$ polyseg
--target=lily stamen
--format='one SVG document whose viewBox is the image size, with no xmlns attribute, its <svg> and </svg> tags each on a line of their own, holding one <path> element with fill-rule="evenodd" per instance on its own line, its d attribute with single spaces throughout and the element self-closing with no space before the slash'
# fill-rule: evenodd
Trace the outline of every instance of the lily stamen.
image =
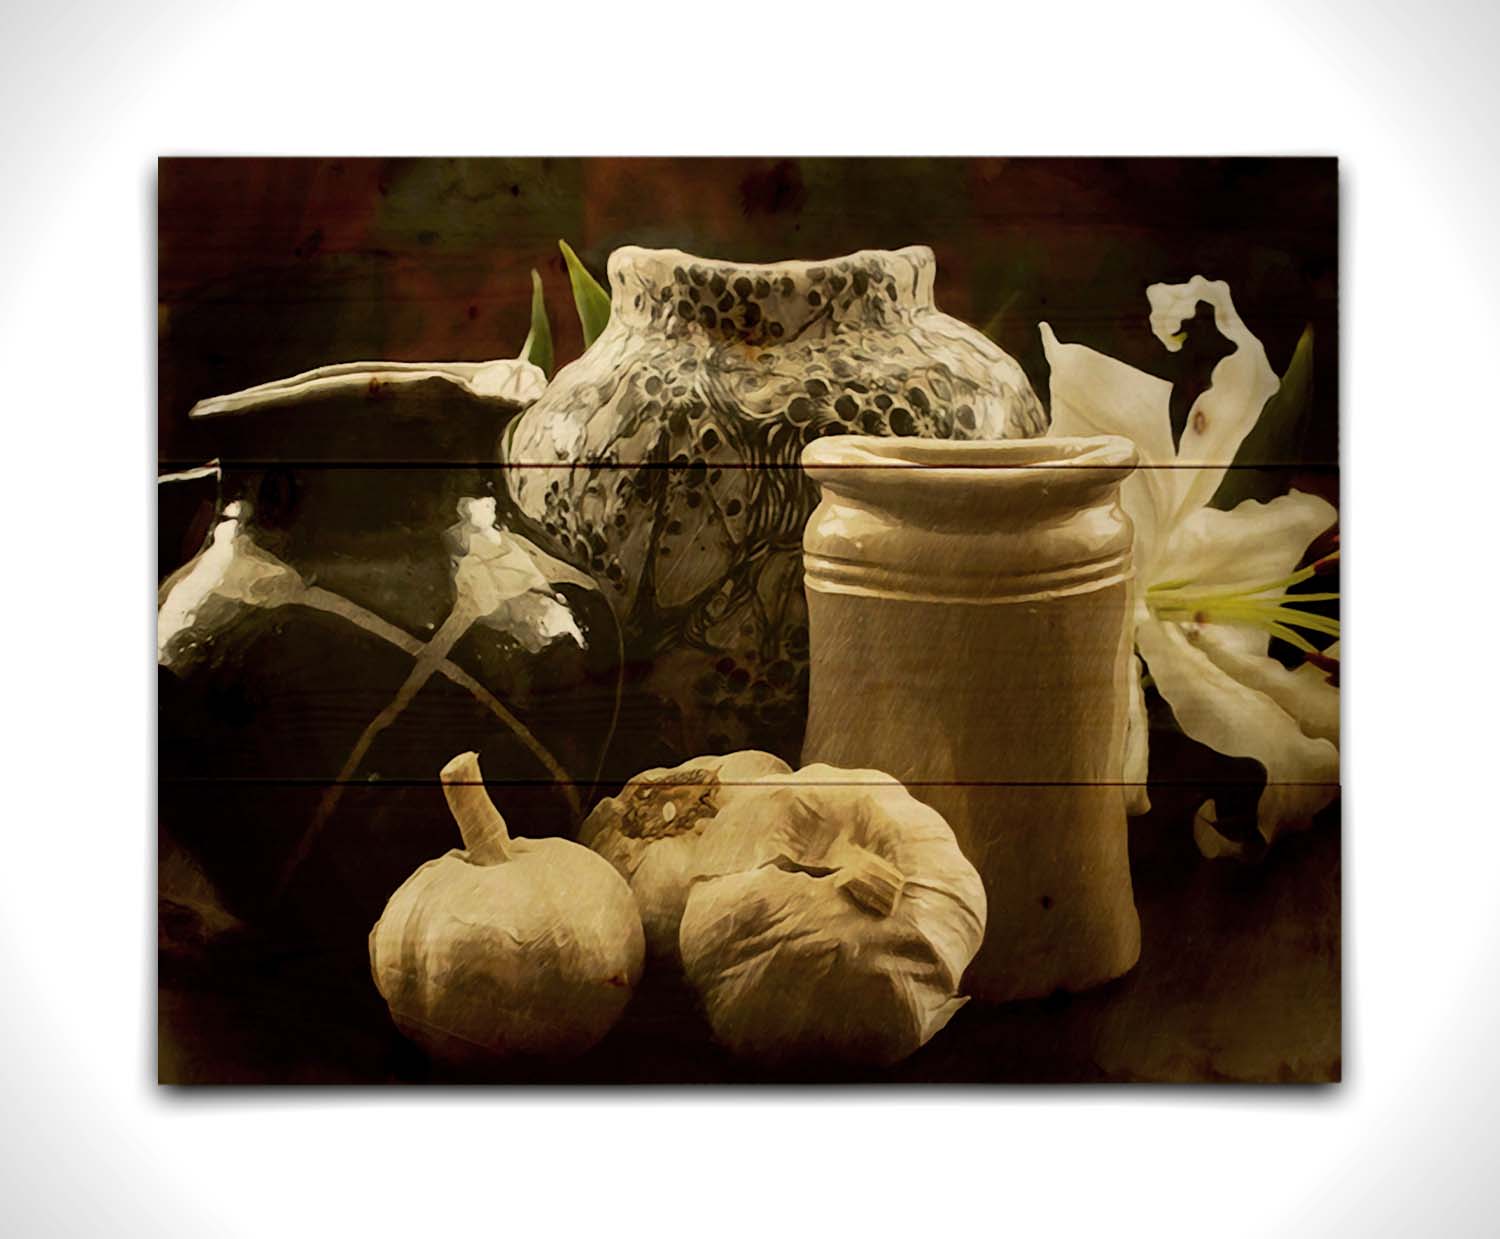
<svg viewBox="0 0 1500 1239">
<path fill-rule="evenodd" d="M 1172 582 L 1150 587 L 1146 593 L 1146 602 L 1155 618 L 1182 623 L 1206 624 L 1215 622 L 1262 629 L 1286 641 L 1306 653 L 1316 648 L 1295 632 L 1299 629 L 1336 637 L 1340 635 L 1339 620 L 1299 609 L 1304 604 L 1338 600 L 1338 592 L 1286 593 L 1287 589 L 1327 570 L 1324 565 L 1337 557 L 1338 551 L 1322 560 L 1278 580 L 1209 589 L 1189 589 L 1186 582 Z"/>
</svg>

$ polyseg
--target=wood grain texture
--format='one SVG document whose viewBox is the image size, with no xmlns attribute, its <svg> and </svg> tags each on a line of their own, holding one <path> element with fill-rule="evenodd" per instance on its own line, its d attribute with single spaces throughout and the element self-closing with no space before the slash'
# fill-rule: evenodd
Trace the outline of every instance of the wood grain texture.
<svg viewBox="0 0 1500 1239">
<path fill-rule="evenodd" d="M 1184 351 L 1168 355 L 1147 328 L 1146 284 L 1201 274 L 1229 282 L 1239 311 L 1282 374 L 1309 325 L 1316 383 L 1308 417 L 1290 440 L 1252 443 L 1230 472 L 1237 494 L 1266 497 L 1297 488 L 1338 503 L 1338 168 L 1333 160 L 383 160 L 169 159 L 160 163 L 158 461 L 164 475 L 220 458 L 235 494 L 198 475 L 159 487 L 159 579 L 201 549 L 226 501 L 237 497 L 280 520 L 277 553 L 311 581 L 386 617 L 413 643 L 427 640 L 453 604 L 439 531 L 458 498 L 508 491 L 492 447 L 505 424 L 481 401 L 447 389 L 401 405 L 369 392 L 367 421 L 291 414 L 252 421 L 187 418 L 196 401 L 333 362 L 361 359 L 486 361 L 515 355 L 529 327 L 530 269 L 541 271 L 560 363 L 582 351 L 558 237 L 599 276 L 612 249 L 640 243 L 757 262 L 926 243 L 937 253 L 937 302 L 1015 356 L 1045 404 L 1048 374 L 1036 323 L 1178 384 L 1172 411 L 1180 421 L 1224 350 L 1205 312 L 1188 324 Z M 261 612 L 227 636 L 238 670 L 188 686 L 166 671 L 159 680 L 160 854 L 192 853 L 211 874 L 207 919 L 164 878 L 160 1075 L 165 1082 L 449 1082 L 394 1034 L 356 956 L 385 898 L 419 862 L 454 844 L 442 813 L 437 771 L 462 746 L 480 750 L 491 795 L 524 833 L 571 836 L 577 825 L 553 777 L 459 678 L 433 675 L 344 782 L 324 841 L 295 884 L 291 922 L 254 929 L 299 825 L 329 796 L 355 740 L 412 670 L 412 653 L 326 613 L 295 606 Z M 1159 699 L 1152 701 L 1152 814 L 1130 824 L 1130 869 L 1141 919 L 1142 963 L 1131 975 L 1084 996 L 962 1012 L 940 1038 L 883 1081 L 1334 1080 L 1340 1076 L 1340 827 L 1338 802 L 1254 869 L 1202 863 L 1187 828 L 1197 804 L 1214 796 L 1222 817 L 1252 822 L 1265 771 L 1191 743 Z M 461 677 L 515 686 L 503 701 L 572 775 L 570 789 L 588 803 L 645 768 L 693 757 L 642 685 L 644 667 L 617 659 L 609 612 L 582 589 L 564 588 L 589 644 L 522 671 L 481 634 L 458 641 L 449 659 Z M 528 1080 L 653 1083 L 767 1080 L 712 1049 L 688 994 L 650 974 L 620 1027 L 584 1060 Z M 1034 796 L 1038 780 L 940 773 L 913 783 Z M 430 541 L 431 556 L 394 569 L 379 547 L 392 529 Z M 757 683 L 727 670 L 704 699 L 709 710 L 754 699 Z M 436 407 L 458 405 L 463 433 L 436 446 L 425 430 Z M 641 476 L 664 462 L 626 459 L 610 467 Z M 238 926 L 210 944 L 193 937 L 208 923 Z M 316 528 L 324 547 L 299 546 L 297 529 Z"/>
</svg>

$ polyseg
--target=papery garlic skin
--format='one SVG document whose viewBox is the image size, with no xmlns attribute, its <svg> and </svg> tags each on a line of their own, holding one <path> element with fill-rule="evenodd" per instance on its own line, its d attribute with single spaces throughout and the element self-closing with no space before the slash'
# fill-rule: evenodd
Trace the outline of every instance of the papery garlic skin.
<svg viewBox="0 0 1500 1239">
<path fill-rule="evenodd" d="M 748 750 L 726 755 L 701 756 L 671 768 L 652 768 L 632 778 L 617 796 L 601 800 L 582 825 L 579 840 L 609 861 L 630 885 L 638 903 L 649 953 L 653 959 L 676 960 L 679 924 L 691 884 L 704 872 L 701 843 L 705 828 L 745 795 L 748 786 L 767 774 L 790 774 L 790 766 L 770 753 Z M 746 866 L 756 860 L 758 843 L 754 835 L 738 834 L 719 844 L 715 871 Z"/>
<path fill-rule="evenodd" d="M 512 839 L 484 793 L 476 762 L 457 760 L 444 770 L 445 787 L 467 844 L 423 865 L 393 894 L 369 939 L 372 975 L 399 1030 L 437 1058 L 467 1066 L 517 1056 L 570 1058 L 595 1046 L 620 1017 L 644 968 L 644 937 L 631 890 L 612 866 L 587 849 L 563 839 Z"/>
<path fill-rule="evenodd" d="M 910 1055 L 944 1027 L 966 1000 L 958 994 L 964 971 L 983 941 L 987 910 L 983 883 L 940 814 L 914 799 L 897 780 L 879 772 L 813 765 L 792 774 L 762 777 L 757 792 L 704 831 L 705 862 L 734 834 L 774 839 L 773 855 L 752 867 L 701 878 L 692 888 L 682 917 L 678 942 L 685 974 L 698 991 L 716 1038 L 735 1054 L 771 1065 L 831 1061 L 885 1067 Z"/>
</svg>

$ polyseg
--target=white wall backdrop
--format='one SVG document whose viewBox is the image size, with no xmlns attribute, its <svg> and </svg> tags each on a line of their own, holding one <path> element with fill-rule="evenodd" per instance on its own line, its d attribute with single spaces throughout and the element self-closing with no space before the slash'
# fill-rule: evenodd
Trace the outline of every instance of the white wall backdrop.
<svg viewBox="0 0 1500 1239">
<path fill-rule="evenodd" d="M 8 787 L 0 887 L 0 1230 L 19 1235 L 739 1234 L 1001 1232 L 1292 1236 L 1493 1233 L 1496 1152 L 1500 834 L 1488 779 L 1496 759 L 1493 583 L 1497 423 L 1496 70 L 1500 10 L 1485 4 L 990 5 L 553 4 L 102 3 L 64 0 L 0 13 L 0 310 L 6 463 L 3 482 Z M 1346 1084 L 1326 1090 L 1009 1090 L 900 1093 L 185 1092 L 157 1090 L 154 1069 L 152 585 L 155 169 L 161 154 L 1338 154 L 1344 162 Z"/>
</svg>

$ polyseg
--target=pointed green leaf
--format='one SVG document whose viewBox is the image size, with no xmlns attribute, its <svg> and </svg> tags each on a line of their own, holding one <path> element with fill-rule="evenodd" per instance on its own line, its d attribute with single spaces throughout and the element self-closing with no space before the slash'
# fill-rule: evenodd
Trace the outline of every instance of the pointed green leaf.
<svg viewBox="0 0 1500 1239">
<path fill-rule="evenodd" d="M 982 333 L 996 343 L 1000 343 L 1000 334 L 1007 316 L 1017 299 L 1019 290 L 1012 291 L 993 314 L 987 319 L 981 328 Z"/>
<path fill-rule="evenodd" d="M 1247 499 L 1266 501 L 1283 492 L 1285 471 L 1274 466 L 1300 462 L 1307 428 L 1314 406 L 1313 361 L 1313 329 L 1310 323 L 1302 333 L 1278 390 L 1267 402 L 1257 422 L 1243 441 L 1236 455 L 1236 463 L 1268 466 L 1264 468 L 1230 468 L 1211 502 L 1212 507 L 1228 510 Z"/>
<path fill-rule="evenodd" d="M 549 379 L 552 375 L 554 360 L 553 346 L 549 320 L 547 315 L 541 278 L 534 268 L 531 275 L 533 289 L 531 307 L 530 329 L 518 356 L 539 367 Z"/>
<path fill-rule="evenodd" d="M 610 317 L 610 298 L 608 293 L 590 274 L 566 241 L 559 240 L 559 246 L 567 263 L 571 285 L 584 338 L 585 348 L 589 347 L 603 331 Z"/>
</svg>

